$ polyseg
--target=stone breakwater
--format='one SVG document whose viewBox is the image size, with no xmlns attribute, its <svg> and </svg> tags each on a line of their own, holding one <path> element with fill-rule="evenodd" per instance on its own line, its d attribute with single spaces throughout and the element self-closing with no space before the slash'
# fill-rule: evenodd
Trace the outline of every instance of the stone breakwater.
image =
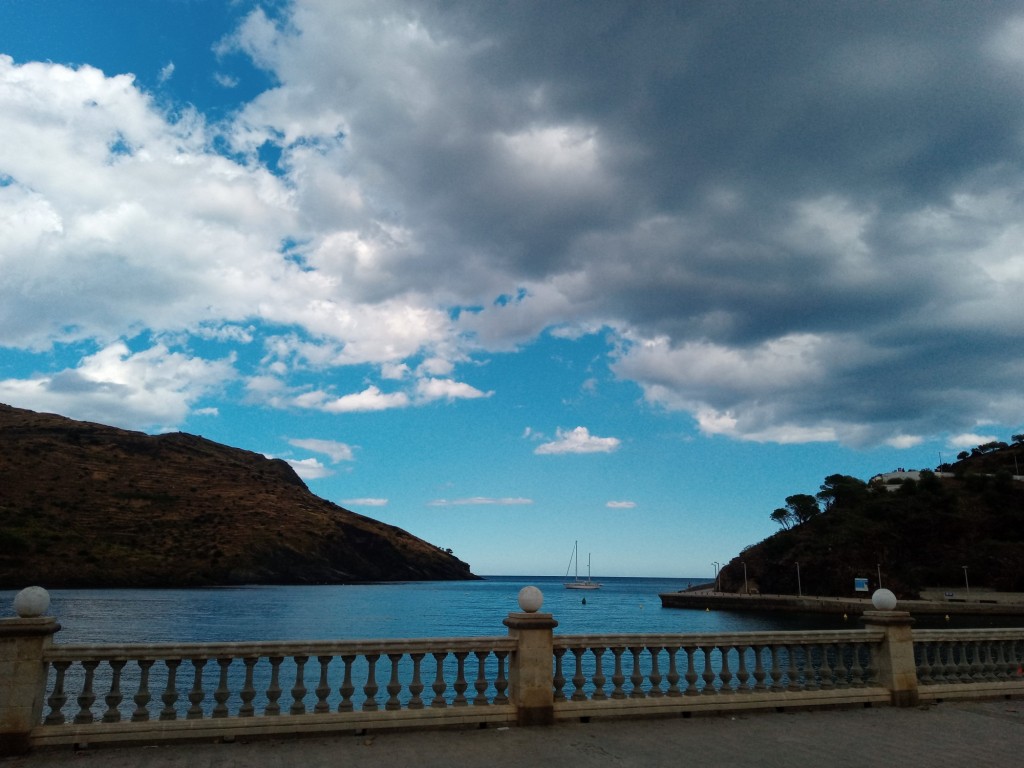
<svg viewBox="0 0 1024 768">
<path fill-rule="evenodd" d="M 865 611 L 872 610 L 871 600 L 866 598 L 845 598 L 785 595 L 750 595 L 705 591 L 684 591 L 659 594 L 663 608 L 677 608 L 746 611 L 794 612 L 860 615 Z M 1024 616 L 1024 601 L 1000 600 L 984 598 L 976 600 L 899 600 L 898 608 L 913 615 L 957 615 Z"/>
</svg>

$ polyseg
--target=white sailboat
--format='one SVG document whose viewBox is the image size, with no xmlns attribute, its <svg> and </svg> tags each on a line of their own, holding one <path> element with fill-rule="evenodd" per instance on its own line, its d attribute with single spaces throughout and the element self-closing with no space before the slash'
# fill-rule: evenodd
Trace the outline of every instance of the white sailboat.
<svg viewBox="0 0 1024 768">
<path fill-rule="evenodd" d="M 569 566 L 567 569 L 566 578 L 568 578 L 569 572 L 575 566 L 575 572 L 574 581 L 565 581 L 564 586 L 567 589 L 593 590 L 601 588 L 601 584 L 591 580 L 590 571 L 590 555 L 588 552 L 587 577 L 584 581 L 580 579 L 578 573 L 578 541 L 575 542 Z"/>
</svg>

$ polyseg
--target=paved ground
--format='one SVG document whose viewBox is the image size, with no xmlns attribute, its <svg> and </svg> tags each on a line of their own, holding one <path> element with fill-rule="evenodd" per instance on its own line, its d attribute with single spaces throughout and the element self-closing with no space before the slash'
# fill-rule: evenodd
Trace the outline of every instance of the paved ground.
<svg viewBox="0 0 1024 768">
<path fill-rule="evenodd" d="M 544 765 L 571 765 L 575 768 L 690 766 L 709 768 L 736 766 L 823 768 L 964 768 L 969 765 L 995 768 L 1024 766 L 1024 699 L 965 703 L 947 703 L 908 709 L 881 708 L 782 713 L 747 714 L 653 720 L 605 721 L 547 727 L 445 731 L 396 732 L 226 744 L 193 744 L 164 747 L 98 748 L 74 752 L 69 749 L 43 751 L 24 757 L 0 759 L 1 768 L 51 768 L 70 764 L 98 768 L 310 768 L 357 765 L 361 768 L 523 768 Z"/>
</svg>

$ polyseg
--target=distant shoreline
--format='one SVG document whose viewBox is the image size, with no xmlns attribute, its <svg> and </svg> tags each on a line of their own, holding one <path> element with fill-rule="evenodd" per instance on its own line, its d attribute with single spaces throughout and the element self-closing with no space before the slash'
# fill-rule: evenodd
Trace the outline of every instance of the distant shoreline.
<svg viewBox="0 0 1024 768">
<path fill-rule="evenodd" d="M 659 594 L 664 608 L 708 609 L 742 611 L 791 612 L 859 615 L 868 610 L 874 610 L 869 598 L 846 598 L 786 595 L 747 595 L 708 591 L 685 591 Z M 971 600 L 965 599 L 950 599 L 898 600 L 897 609 L 920 615 L 930 615 L 991 616 L 995 615 L 1024 616 L 1024 599 L 1012 599 L 1001 600 L 981 598 Z"/>
</svg>

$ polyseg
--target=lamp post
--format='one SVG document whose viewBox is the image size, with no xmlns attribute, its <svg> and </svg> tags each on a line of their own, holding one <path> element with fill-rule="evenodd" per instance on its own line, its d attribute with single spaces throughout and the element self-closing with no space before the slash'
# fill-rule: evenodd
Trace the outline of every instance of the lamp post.
<svg viewBox="0 0 1024 768">
<path fill-rule="evenodd" d="M 747 577 L 747 569 L 745 561 L 741 561 L 743 566 L 744 578 L 744 591 L 746 595 L 749 595 L 749 591 Z"/>
<path fill-rule="evenodd" d="M 715 569 L 714 592 L 718 592 L 718 584 L 720 568 L 720 563 L 716 562 L 711 563 Z"/>
<path fill-rule="evenodd" d="M 799 562 L 796 562 L 796 571 L 798 587 L 798 596 L 802 598 L 802 588 Z"/>
<path fill-rule="evenodd" d="M 878 580 L 878 589 L 882 588 L 882 582 L 880 570 L 880 564 L 876 564 Z"/>
<path fill-rule="evenodd" d="M 964 572 L 965 584 L 967 594 L 970 595 L 970 588 L 968 578 L 968 566 L 964 565 L 962 568 Z"/>
</svg>

